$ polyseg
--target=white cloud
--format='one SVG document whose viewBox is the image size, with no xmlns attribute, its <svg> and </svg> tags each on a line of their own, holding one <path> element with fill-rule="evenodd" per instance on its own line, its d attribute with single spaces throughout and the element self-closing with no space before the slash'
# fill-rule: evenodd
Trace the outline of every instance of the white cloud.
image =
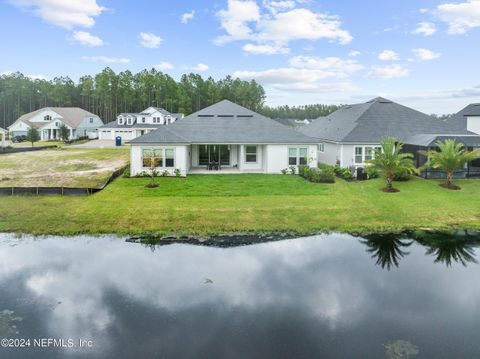
<svg viewBox="0 0 480 359">
<path fill-rule="evenodd" d="M 162 38 L 152 33 L 147 33 L 141 32 L 139 35 L 141 40 L 140 43 L 143 46 L 147 48 L 158 48 L 161 42 L 162 42 Z"/>
<path fill-rule="evenodd" d="M 22 10 L 30 12 L 41 18 L 46 22 L 54 25 L 69 29 L 76 27 L 92 27 L 95 23 L 94 17 L 96 17 L 106 10 L 106 8 L 98 5 L 96 0 L 77 0 L 73 1 L 51 0 L 9 0 L 10 3 Z"/>
<path fill-rule="evenodd" d="M 154 68 L 161 71 L 170 70 L 174 68 L 174 67 L 171 63 L 164 61 L 163 61 L 158 64 L 154 66 Z"/>
<path fill-rule="evenodd" d="M 367 75 L 367 77 L 372 78 L 389 79 L 403 77 L 408 76 L 409 70 L 403 66 L 396 64 L 385 66 L 372 66 L 370 71 Z"/>
<path fill-rule="evenodd" d="M 438 6 L 434 12 L 435 16 L 442 21 L 448 24 L 448 33 L 453 34 L 463 34 L 472 29 L 480 26 L 480 0 L 468 0 L 461 3 L 445 3 Z"/>
<path fill-rule="evenodd" d="M 72 39 L 75 41 L 80 43 L 80 44 L 93 47 L 101 46 L 105 45 L 102 39 L 89 33 L 90 32 L 80 31 L 74 31 L 73 34 Z"/>
<path fill-rule="evenodd" d="M 336 73 L 335 77 L 345 77 L 349 74 L 355 72 L 364 68 L 364 66 L 360 64 L 355 60 L 344 60 L 337 57 L 332 57 L 322 58 L 310 56 L 294 56 L 289 61 L 290 65 L 296 68 L 310 69 L 315 70 L 327 70 Z"/>
<path fill-rule="evenodd" d="M 356 57 L 362 54 L 361 53 L 360 51 L 350 51 L 348 55 L 350 57 Z"/>
<path fill-rule="evenodd" d="M 384 50 L 378 55 L 378 59 L 384 61 L 394 61 L 399 59 L 399 55 L 394 51 L 390 50 Z"/>
<path fill-rule="evenodd" d="M 195 11 L 193 10 L 190 12 L 188 12 L 181 15 L 181 21 L 183 24 L 187 24 L 190 21 L 194 19 L 195 15 Z"/>
<path fill-rule="evenodd" d="M 416 34 L 420 34 L 426 36 L 430 36 L 436 33 L 437 31 L 436 25 L 434 23 L 428 22 L 419 22 L 417 28 L 411 33 Z"/>
<path fill-rule="evenodd" d="M 209 66 L 205 64 L 201 63 L 197 64 L 195 67 L 191 68 L 196 71 L 203 72 L 208 70 L 209 68 Z"/>
<path fill-rule="evenodd" d="M 414 54 L 415 58 L 422 61 L 426 61 L 435 59 L 440 57 L 440 53 L 436 53 L 430 50 L 422 48 L 417 48 L 419 49 L 413 49 L 412 52 Z"/>
<path fill-rule="evenodd" d="M 222 10 L 217 13 L 221 26 L 225 30 L 226 34 L 216 38 L 215 43 L 219 45 L 232 41 L 245 40 L 256 42 L 256 46 L 275 48 L 279 49 L 287 49 L 289 41 L 302 40 L 314 40 L 325 39 L 343 44 L 351 42 L 353 38 L 348 31 L 341 28 L 341 23 L 337 16 L 320 13 L 316 13 L 304 8 L 295 8 L 295 1 L 264 1 L 263 6 L 269 11 L 262 11 L 256 1 L 250 0 L 243 1 L 237 0 L 229 0 L 227 8 Z M 270 54 L 272 51 L 258 52 Z M 246 49 L 255 49 L 250 45 Z M 284 50 L 278 53 L 284 53 Z"/>
<path fill-rule="evenodd" d="M 335 80 L 347 78 L 350 74 L 363 68 L 363 66 L 354 60 L 345 60 L 335 57 L 321 58 L 310 56 L 294 56 L 289 61 L 290 67 L 273 68 L 261 71 L 238 71 L 234 72 L 234 76 L 246 80 L 254 79 L 263 85 L 279 90 L 290 91 L 303 91 L 307 92 L 348 91 L 356 88 L 350 82 L 346 81 L 339 82 L 337 81 L 331 82 L 326 80 Z"/>
<path fill-rule="evenodd" d="M 274 45 L 260 44 L 256 45 L 250 43 L 245 45 L 242 48 L 245 52 L 253 54 L 264 54 L 268 55 L 275 54 L 286 54 L 290 52 L 290 48 L 284 47 L 280 45 Z"/>
<path fill-rule="evenodd" d="M 127 58 L 105 57 L 107 56 L 82 56 L 81 59 L 83 60 L 95 62 L 102 62 L 112 64 L 116 63 L 117 64 L 126 64 L 130 62 L 131 60 Z"/>
</svg>

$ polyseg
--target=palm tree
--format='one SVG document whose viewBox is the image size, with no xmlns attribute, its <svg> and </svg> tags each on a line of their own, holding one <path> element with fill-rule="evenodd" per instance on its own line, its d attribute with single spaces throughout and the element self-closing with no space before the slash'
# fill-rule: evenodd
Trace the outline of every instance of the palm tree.
<svg viewBox="0 0 480 359">
<path fill-rule="evenodd" d="M 427 155 L 428 161 L 424 166 L 439 169 L 440 169 L 446 172 L 446 182 L 444 187 L 451 189 L 460 189 L 460 187 L 453 185 L 453 180 L 454 172 L 463 168 L 466 163 L 480 157 L 480 148 L 473 151 L 466 151 L 461 143 L 457 143 L 452 139 L 446 139 L 444 142 L 440 141 L 435 142 L 435 143 L 439 150 L 422 151 L 422 154 Z"/>
<path fill-rule="evenodd" d="M 368 163 L 375 169 L 385 175 L 387 182 L 387 188 L 383 191 L 392 192 L 398 192 L 398 190 L 393 188 L 393 181 L 394 173 L 398 171 L 403 171 L 411 174 L 417 172 L 417 170 L 414 166 L 412 161 L 413 155 L 409 153 L 400 153 L 403 148 L 403 144 L 398 142 L 394 137 L 387 137 L 380 140 L 381 149 L 376 149 L 374 159 L 366 161 Z"/>
</svg>

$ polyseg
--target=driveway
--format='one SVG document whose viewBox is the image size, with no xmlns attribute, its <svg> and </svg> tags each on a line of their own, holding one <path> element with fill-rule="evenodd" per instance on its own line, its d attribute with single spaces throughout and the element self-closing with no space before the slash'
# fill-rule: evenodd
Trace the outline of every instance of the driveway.
<svg viewBox="0 0 480 359">
<path fill-rule="evenodd" d="M 115 145 L 115 141 L 113 140 L 91 140 L 91 141 L 84 143 L 75 145 L 67 146 L 70 148 L 120 148 L 116 146 Z"/>
</svg>

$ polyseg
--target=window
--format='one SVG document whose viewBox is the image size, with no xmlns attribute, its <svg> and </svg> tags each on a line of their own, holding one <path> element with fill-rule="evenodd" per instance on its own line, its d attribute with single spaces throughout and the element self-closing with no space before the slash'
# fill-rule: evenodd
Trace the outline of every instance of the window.
<svg viewBox="0 0 480 359">
<path fill-rule="evenodd" d="M 144 168 L 151 168 L 152 166 L 152 162 L 153 160 L 154 167 L 163 167 L 163 150 L 161 149 L 143 149 L 142 152 L 142 164 Z"/>
<path fill-rule="evenodd" d="M 248 163 L 256 163 L 257 161 L 257 146 L 246 146 L 246 150 L 245 151 L 246 157 L 245 162 Z"/>
<path fill-rule="evenodd" d="M 297 148 L 289 148 L 288 152 L 289 154 L 289 159 L 288 164 L 291 165 L 297 165 Z"/>
<path fill-rule="evenodd" d="M 44 115 L 44 120 L 47 121 L 51 121 L 52 119 L 50 115 L 46 115 L 45 117 Z"/>
<path fill-rule="evenodd" d="M 58 128 L 59 126 L 59 122 L 56 122 L 55 124 Z"/>
<path fill-rule="evenodd" d="M 365 157 L 364 162 L 369 161 L 367 160 L 372 160 L 374 156 L 374 148 L 372 147 L 365 147 Z"/>
<path fill-rule="evenodd" d="M 307 148 L 299 148 L 299 164 L 301 165 L 305 165 L 307 164 L 307 160 L 308 150 Z"/>
<path fill-rule="evenodd" d="M 289 148 L 288 151 L 288 165 L 294 165 L 292 166 L 301 165 L 306 165 L 307 163 L 308 148 L 301 147 L 303 148 Z"/>
<path fill-rule="evenodd" d="M 122 125 L 123 125 L 124 121 L 123 118 L 119 118 L 118 121 L 119 124 Z"/>
<path fill-rule="evenodd" d="M 142 117 L 142 123 L 145 123 L 145 117 Z"/>
<path fill-rule="evenodd" d="M 154 166 L 157 168 L 161 167 L 166 168 L 171 168 L 175 167 L 175 148 L 160 148 L 158 149 L 142 149 L 142 164 L 144 168 L 151 168 L 152 159 L 154 162 Z"/>
<path fill-rule="evenodd" d="M 165 149 L 165 167 L 174 167 L 174 149 Z"/>
<path fill-rule="evenodd" d="M 318 151 L 321 153 L 324 153 L 325 151 L 324 143 L 319 143 L 317 147 L 318 147 Z"/>
<path fill-rule="evenodd" d="M 355 147 L 355 163 L 359 164 L 363 163 L 363 147 Z"/>
<path fill-rule="evenodd" d="M 91 118 L 90 119 L 90 123 L 93 123 L 93 120 L 95 119 Z"/>
</svg>

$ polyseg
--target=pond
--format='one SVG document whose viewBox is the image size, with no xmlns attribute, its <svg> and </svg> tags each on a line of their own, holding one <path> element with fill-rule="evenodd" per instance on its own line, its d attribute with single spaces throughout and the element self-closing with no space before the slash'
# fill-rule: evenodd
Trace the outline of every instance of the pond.
<svg viewBox="0 0 480 359">
<path fill-rule="evenodd" d="M 341 234 L 322 235 L 226 248 L 174 243 L 161 246 L 147 246 L 129 242 L 117 237 L 35 237 L 0 234 L 0 338 L 30 340 L 30 345 L 22 348 L 0 348 L 0 358 L 152 358 L 474 358 L 480 353 L 480 302 L 479 233 L 465 231 L 454 234 L 428 234 L 420 233 L 362 238 Z"/>
</svg>

